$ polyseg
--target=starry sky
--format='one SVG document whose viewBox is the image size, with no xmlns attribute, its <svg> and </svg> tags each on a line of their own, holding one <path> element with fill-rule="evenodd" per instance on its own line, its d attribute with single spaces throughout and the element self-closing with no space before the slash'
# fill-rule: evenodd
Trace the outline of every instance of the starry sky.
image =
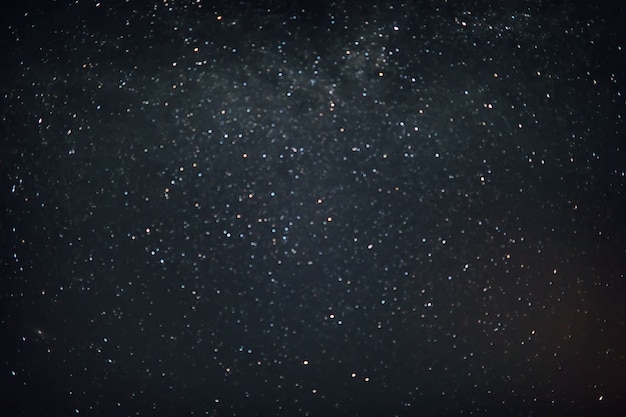
<svg viewBox="0 0 626 417">
<path fill-rule="evenodd" d="M 167 0 L 163 1 L 38 1 L 1 9 L 0 150 L 0 290 L 0 408 L 10 415 L 167 416 L 271 416 L 622 415 L 626 410 L 626 130 L 625 121 L 626 37 L 623 6 L 604 7 L 565 1 L 320 1 L 316 2 Z"/>
</svg>

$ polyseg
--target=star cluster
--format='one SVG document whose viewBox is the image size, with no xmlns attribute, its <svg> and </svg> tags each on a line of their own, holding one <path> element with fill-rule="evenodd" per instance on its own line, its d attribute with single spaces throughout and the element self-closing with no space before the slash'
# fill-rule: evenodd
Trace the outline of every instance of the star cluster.
<svg viewBox="0 0 626 417">
<path fill-rule="evenodd" d="M 494 4 L 317 2 L 314 6 L 276 2 L 248 5 L 238 2 L 168 1 L 73 4 L 58 10 L 29 10 L 4 27 L 8 56 L 2 81 L 3 189 L 4 292 L 2 386 L 14 396 L 9 405 L 20 416 L 53 409 L 66 414 L 147 415 L 384 415 L 510 414 L 617 413 L 624 408 L 624 281 L 626 156 L 624 152 L 624 51 L 611 22 L 592 6 L 549 7 L 542 2 L 507 2 Z"/>
</svg>

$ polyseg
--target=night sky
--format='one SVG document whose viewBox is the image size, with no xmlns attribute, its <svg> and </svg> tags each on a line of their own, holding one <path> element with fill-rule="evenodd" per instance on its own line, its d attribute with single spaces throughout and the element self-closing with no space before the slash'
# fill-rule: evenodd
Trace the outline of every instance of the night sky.
<svg viewBox="0 0 626 417">
<path fill-rule="evenodd" d="M 1 9 L 0 68 L 0 413 L 4 416 L 591 416 L 626 416 L 626 9 L 565 1 L 282 2 L 278 1 L 81 1 L 29 1 Z"/>
</svg>

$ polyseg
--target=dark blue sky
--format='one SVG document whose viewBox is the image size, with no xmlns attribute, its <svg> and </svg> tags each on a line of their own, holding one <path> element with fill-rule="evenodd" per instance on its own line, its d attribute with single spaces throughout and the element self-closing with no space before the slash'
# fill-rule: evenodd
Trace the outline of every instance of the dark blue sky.
<svg viewBox="0 0 626 417">
<path fill-rule="evenodd" d="M 13 415 L 207 415 L 211 416 L 336 415 L 621 415 L 626 409 L 624 374 L 626 154 L 624 148 L 624 40 L 619 8 L 537 1 L 380 3 L 328 2 L 305 4 L 176 1 L 22 5 L 2 14 L 1 189 L 2 292 L 0 389 L 7 394 L 1 405 Z"/>
</svg>

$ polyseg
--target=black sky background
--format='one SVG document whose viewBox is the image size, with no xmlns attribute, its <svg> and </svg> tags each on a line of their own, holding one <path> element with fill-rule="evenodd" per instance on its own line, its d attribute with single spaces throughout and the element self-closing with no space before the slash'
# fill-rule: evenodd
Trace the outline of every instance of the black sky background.
<svg viewBox="0 0 626 417">
<path fill-rule="evenodd" d="M 320 3 L 171 2 L 28 2 L 2 7 L 1 148 L 0 231 L 2 276 L 0 335 L 3 341 L 0 384 L 6 415 L 427 415 L 622 415 L 624 411 L 626 229 L 624 103 L 625 51 L 622 6 L 563 1 Z"/>
</svg>

